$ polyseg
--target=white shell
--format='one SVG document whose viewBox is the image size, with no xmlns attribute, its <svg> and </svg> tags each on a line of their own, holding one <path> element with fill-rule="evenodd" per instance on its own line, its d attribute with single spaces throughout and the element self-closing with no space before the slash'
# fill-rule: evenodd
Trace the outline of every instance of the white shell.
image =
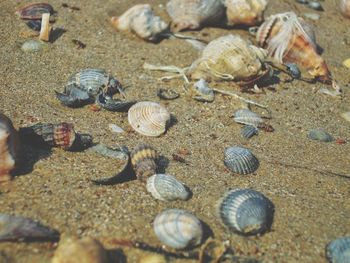
<svg viewBox="0 0 350 263">
<path fill-rule="evenodd" d="M 234 114 L 234 121 L 241 124 L 251 125 L 252 126 L 258 127 L 260 127 L 258 126 L 265 122 L 264 121 L 258 114 L 247 109 L 238 109 Z"/>
<path fill-rule="evenodd" d="M 144 102 L 139 102 L 135 104 L 129 109 L 128 114 L 128 119 L 129 123 L 133 128 L 134 130 L 143 135 L 148 136 L 159 136 L 165 132 L 167 123 L 170 119 L 170 114 L 167 109 L 163 106 L 155 102 L 143 101 Z"/>
<path fill-rule="evenodd" d="M 195 246 L 200 244 L 203 236 L 203 232 L 202 225 L 199 219 L 191 213 L 184 210 L 178 209 L 167 209 L 158 215 L 155 219 L 153 225 L 155 233 L 161 242 L 170 247 L 177 249 L 181 249 L 190 247 Z"/>
<path fill-rule="evenodd" d="M 183 184 L 174 177 L 170 175 L 162 174 L 155 174 L 147 179 L 147 183 L 146 185 L 147 191 L 151 193 L 153 197 L 159 200 L 166 201 L 183 200 L 187 200 L 189 196 L 189 193 Z"/>
<path fill-rule="evenodd" d="M 341 14 L 345 17 L 348 18 L 350 18 L 350 0 L 340 0 L 339 2 L 339 6 Z"/>
</svg>

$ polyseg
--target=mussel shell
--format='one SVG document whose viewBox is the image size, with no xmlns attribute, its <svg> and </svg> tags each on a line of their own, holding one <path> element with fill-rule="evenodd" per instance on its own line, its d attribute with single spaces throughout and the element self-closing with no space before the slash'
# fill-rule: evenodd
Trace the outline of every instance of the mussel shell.
<svg viewBox="0 0 350 263">
<path fill-rule="evenodd" d="M 250 125 L 244 125 L 241 129 L 241 133 L 242 137 L 243 137 L 247 139 L 248 139 L 254 136 L 255 135 L 257 135 L 259 131 L 257 127 Z"/>
<path fill-rule="evenodd" d="M 249 125 L 251 125 L 257 127 L 263 123 L 264 122 L 262 118 L 257 114 L 256 113 L 251 111 L 248 109 L 238 109 L 234 114 L 234 121 L 238 123 Z"/>
<path fill-rule="evenodd" d="M 30 4 L 24 7 L 17 10 L 16 13 L 21 19 L 37 20 L 41 20 L 42 18 L 42 14 L 47 13 L 53 14 L 54 10 L 52 6 L 50 4 L 46 3 L 33 3 L 35 4 Z"/>
<path fill-rule="evenodd" d="M 350 261 L 350 236 L 346 237 L 342 237 L 334 240 L 329 243 L 326 247 L 326 256 L 330 263 L 349 263 Z"/>
<path fill-rule="evenodd" d="M 234 232 L 245 235 L 250 235 L 261 234 L 269 230 L 273 222 L 274 210 L 274 205 L 269 199 L 259 192 L 251 189 L 235 189 L 226 193 L 218 205 L 218 215 L 224 225 Z"/>
<path fill-rule="evenodd" d="M 315 140 L 326 142 L 330 142 L 334 140 L 334 138 L 328 133 L 323 129 L 321 128 L 317 128 L 309 131 L 308 136 L 310 139 Z"/>
<path fill-rule="evenodd" d="M 240 174 L 249 174 L 254 172 L 258 169 L 259 165 L 259 161 L 258 160 L 248 149 L 241 147 L 230 147 L 225 149 L 224 158 L 224 163 L 232 172 Z"/>
<path fill-rule="evenodd" d="M 40 31 L 41 29 L 41 20 L 30 20 L 26 22 L 26 25 L 30 28 L 35 31 Z"/>
</svg>

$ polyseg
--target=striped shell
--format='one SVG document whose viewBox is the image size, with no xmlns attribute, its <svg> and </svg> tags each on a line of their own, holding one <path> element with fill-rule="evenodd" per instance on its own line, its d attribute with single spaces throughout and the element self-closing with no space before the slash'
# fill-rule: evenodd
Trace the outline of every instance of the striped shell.
<svg viewBox="0 0 350 263">
<path fill-rule="evenodd" d="M 156 235 L 162 243 L 166 245 L 175 249 L 182 249 L 195 246 L 200 244 L 202 240 L 203 234 L 202 224 L 198 218 L 189 212 L 179 209 L 168 209 L 157 215 L 153 223 L 153 227 Z"/>
<path fill-rule="evenodd" d="M 146 186 L 148 192 L 150 192 L 154 198 L 164 201 L 187 200 L 189 196 L 189 193 L 185 186 L 174 177 L 170 175 L 162 174 L 155 174 L 148 178 Z"/>
<path fill-rule="evenodd" d="M 139 102 L 135 104 L 129 109 L 128 114 L 128 120 L 133 129 L 139 133 L 146 136 L 152 136 L 156 137 L 159 136 L 165 132 L 167 123 L 170 119 L 170 114 L 167 109 L 163 106 L 155 102 L 143 101 L 145 102 Z"/>
<path fill-rule="evenodd" d="M 224 163 L 232 172 L 240 174 L 249 174 L 254 172 L 258 169 L 259 165 L 259 161 L 258 160 L 248 149 L 241 147 L 230 147 L 225 149 L 224 158 Z"/>
<path fill-rule="evenodd" d="M 241 124 L 251 125 L 252 126 L 259 127 L 264 121 L 258 114 L 247 109 L 238 109 L 234 114 L 234 121 Z"/>
<path fill-rule="evenodd" d="M 175 32 L 188 29 L 195 29 L 199 28 L 204 25 L 209 24 L 214 24 L 220 21 L 223 17 L 225 8 L 222 1 L 214 0 L 170 0 L 167 4 L 166 9 L 169 15 L 172 19 L 171 26 L 171 30 Z"/>
<path fill-rule="evenodd" d="M 330 142 L 334 140 L 334 138 L 328 133 L 324 130 L 320 128 L 316 128 L 318 129 L 314 129 L 310 130 L 308 134 L 308 138 L 313 139 L 311 140 L 316 140 L 326 142 Z"/>
<path fill-rule="evenodd" d="M 142 180 L 146 180 L 149 177 L 157 173 L 157 166 L 156 161 L 158 157 L 158 154 L 154 148 L 147 144 L 141 143 L 140 143 L 130 153 L 131 163 L 138 179 Z"/>
<path fill-rule="evenodd" d="M 219 217 L 224 225 L 230 229 L 231 231 L 246 235 L 250 235 L 261 234 L 269 230 L 273 222 L 274 206 L 272 202 L 261 193 L 250 189 L 235 189 L 227 192 L 218 204 L 218 211 Z"/>
<path fill-rule="evenodd" d="M 340 0 L 339 3 L 339 8 L 342 15 L 347 18 L 350 18 L 350 0 Z"/>
<path fill-rule="evenodd" d="M 52 6 L 50 4 L 44 3 L 33 3 L 35 4 L 30 4 L 24 7 L 17 10 L 16 13 L 21 19 L 36 20 L 41 20 L 42 18 L 42 14 L 46 13 L 53 14 L 54 10 Z"/>
<path fill-rule="evenodd" d="M 257 135 L 259 131 L 257 127 L 250 125 L 244 125 L 241 129 L 241 133 L 242 137 L 243 137 L 247 139 L 248 139 L 254 136 L 255 135 Z"/>
<path fill-rule="evenodd" d="M 346 237 L 342 237 L 332 241 L 326 247 L 326 256 L 330 263 L 349 263 L 350 261 L 350 236 Z"/>
</svg>

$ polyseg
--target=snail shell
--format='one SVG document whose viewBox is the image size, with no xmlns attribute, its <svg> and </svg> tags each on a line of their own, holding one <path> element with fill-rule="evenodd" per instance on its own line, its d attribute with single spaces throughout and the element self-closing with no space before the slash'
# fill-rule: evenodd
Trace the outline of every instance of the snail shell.
<svg viewBox="0 0 350 263">
<path fill-rule="evenodd" d="M 246 235 L 250 235 L 261 234 L 269 230 L 272 224 L 274 212 L 274 206 L 272 202 L 261 193 L 250 189 L 235 189 L 227 192 L 219 202 L 218 207 L 218 213 L 222 223 L 232 231 Z"/>
<path fill-rule="evenodd" d="M 247 109 L 238 109 L 234 114 L 234 121 L 238 123 L 259 127 L 265 121 L 257 114 Z"/>
<path fill-rule="evenodd" d="M 54 11 L 53 7 L 49 4 L 45 3 L 33 3 L 35 4 L 30 4 L 23 7 L 19 9 L 15 12 L 21 19 L 36 20 L 41 20 L 42 18 L 42 14 L 47 13 L 51 14 L 52 15 Z"/>
<path fill-rule="evenodd" d="M 245 175 L 245 174 L 249 174 L 254 172 L 258 169 L 259 165 L 259 161 L 258 160 L 248 149 L 241 147 L 230 147 L 225 149 L 224 156 L 224 163 L 232 172 Z"/>
<path fill-rule="evenodd" d="M 202 240 L 203 234 L 202 224 L 198 218 L 189 212 L 179 209 L 168 209 L 157 215 L 153 223 L 153 227 L 156 235 L 162 243 L 173 248 L 177 249 L 181 249 L 195 246 L 200 244 Z"/>
<path fill-rule="evenodd" d="M 134 33 L 141 38 L 146 40 L 153 41 L 157 41 L 160 36 L 163 32 L 168 31 L 168 24 L 162 21 L 160 17 L 155 15 L 150 5 L 148 4 L 140 4 L 132 7 L 119 17 L 111 17 L 111 24 L 121 31 L 129 31 Z"/>
<path fill-rule="evenodd" d="M 343 237 L 336 239 L 329 243 L 326 247 L 326 256 L 330 263 L 346 263 L 350 262 L 350 238 L 349 236 L 347 237 Z"/>
<path fill-rule="evenodd" d="M 147 179 L 147 183 L 146 185 L 147 191 L 151 193 L 153 197 L 159 200 L 166 201 L 183 200 L 187 200 L 189 196 L 189 193 L 184 185 L 180 182 L 174 177 L 170 175 L 162 174 L 155 174 Z"/>
<path fill-rule="evenodd" d="M 165 132 L 167 123 L 170 119 L 170 114 L 165 107 L 155 102 L 143 101 L 144 102 L 139 102 L 135 104 L 129 109 L 128 114 L 128 119 L 129 123 L 132 127 L 135 130 L 139 133 L 146 136 L 155 136 L 155 137 L 159 136 Z"/>
<path fill-rule="evenodd" d="M 181 31 L 187 29 L 196 29 L 206 24 L 213 24 L 220 21 L 221 18 L 223 18 L 225 8 L 222 1 L 214 0 L 170 0 L 167 4 L 166 8 L 169 15 L 172 19 L 171 26 L 171 30 L 175 32 Z"/>
<path fill-rule="evenodd" d="M 146 180 L 149 177 L 155 174 L 157 170 L 157 166 L 156 161 L 158 157 L 158 154 L 155 149 L 153 149 L 150 145 L 142 143 L 140 143 L 130 153 L 131 163 L 138 179 L 142 180 Z"/>
<path fill-rule="evenodd" d="M 345 17 L 348 18 L 350 18 L 350 0 L 340 0 L 339 2 L 339 6 L 341 14 Z"/>
<path fill-rule="evenodd" d="M 242 25 L 253 26 L 259 24 L 263 19 L 263 14 L 266 8 L 267 4 L 267 0 L 225 0 L 226 12 L 227 19 L 229 25 L 235 25 L 237 24 Z"/>
</svg>

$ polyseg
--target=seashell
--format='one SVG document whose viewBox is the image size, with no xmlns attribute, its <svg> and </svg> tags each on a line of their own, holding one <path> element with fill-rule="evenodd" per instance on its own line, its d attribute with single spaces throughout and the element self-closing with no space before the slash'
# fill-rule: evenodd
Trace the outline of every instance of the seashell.
<svg viewBox="0 0 350 263">
<path fill-rule="evenodd" d="M 53 7 L 50 4 L 46 3 L 33 3 L 35 4 L 30 4 L 24 7 L 19 9 L 15 12 L 21 19 L 32 20 L 41 20 L 42 18 L 42 14 L 47 13 L 51 14 L 51 16 L 54 12 L 54 11 Z"/>
<path fill-rule="evenodd" d="M 259 162 L 257 158 L 247 149 L 242 147 L 230 147 L 225 149 L 224 156 L 224 163 L 232 172 L 240 174 L 249 174 L 255 172 L 259 166 Z"/>
<path fill-rule="evenodd" d="M 171 247 L 175 249 L 182 249 L 195 246 L 200 244 L 203 236 L 203 232 L 202 225 L 199 219 L 191 213 L 184 210 L 178 209 L 168 209 L 159 214 L 158 214 L 153 223 L 153 227 L 156 235 L 160 241 L 166 245 Z"/>
<path fill-rule="evenodd" d="M 133 129 L 139 133 L 146 136 L 152 136 L 156 137 L 159 136 L 165 132 L 167 124 L 170 120 L 170 114 L 165 107 L 155 102 L 143 101 L 144 102 L 139 102 L 134 105 L 129 109 L 128 114 L 128 120 Z"/>
<path fill-rule="evenodd" d="M 113 99 L 111 96 L 107 96 L 103 93 L 100 93 L 96 98 L 95 103 L 96 101 L 96 104 L 107 110 L 117 112 L 123 112 L 128 111 L 129 108 L 137 102 L 135 101 L 129 101 L 117 99 Z"/>
<path fill-rule="evenodd" d="M 155 174 L 157 170 L 157 166 L 156 161 L 158 157 L 158 154 L 155 149 L 154 149 L 149 145 L 142 143 L 140 143 L 130 153 L 131 163 L 138 179 L 142 180 L 146 180 L 149 177 Z"/>
<path fill-rule="evenodd" d="M 342 15 L 347 18 L 350 18 L 350 0 L 340 0 L 339 3 L 339 8 Z"/>
<path fill-rule="evenodd" d="M 307 4 L 309 8 L 319 11 L 324 11 L 323 7 L 322 6 L 318 1 L 314 1 L 310 0 Z"/>
<path fill-rule="evenodd" d="M 317 47 L 315 42 L 315 38 L 310 26 L 301 18 L 298 18 L 294 12 L 287 12 L 270 16 L 259 28 L 256 37 L 259 46 L 267 49 L 270 56 L 280 63 L 295 63 L 299 66 L 304 69 L 312 76 L 323 82 L 329 83 L 331 80 L 331 74 L 324 60 L 317 52 Z"/>
<path fill-rule="evenodd" d="M 111 131 L 111 132 L 116 133 L 123 133 L 126 131 L 122 130 L 124 129 L 115 124 L 109 124 L 108 126 Z"/>
<path fill-rule="evenodd" d="M 248 44 L 247 42 L 240 37 L 235 35 L 229 35 L 220 37 L 210 42 L 202 52 L 202 56 L 192 64 L 188 72 L 189 77 L 193 79 L 218 80 L 226 80 L 243 81 L 248 82 L 259 78 L 266 73 L 262 59 L 265 52 L 261 49 Z"/>
<path fill-rule="evenodd" d="M 350 58 L 346 58 L 348 59 L 345 59 L 342 63 L 343 66 L 349 69 L 350 69 Z"/>
<path fill-rule="evenodd" d="M 252 126 L 257 127 L 261 126 L 264 122 L 264 121 L 257 113 L 253 112 L 248 109 L 238 109 L 234 114 L 234 121 L 241 124 L 251 125 Z"/>
<path fill-rule="evenodd" d="M 212 0 L 169 0 L 166 7 L 167 12 L 172 19 L 171 26 L 172 31 L 176 32 L 188 29 L 197 29 L 204 25 L 214 24 L 220 21 L 223 17 L 225 8 L 222 1 Z"/>
<path fill-rule="evenodd" d="M 309 138 L 313 140 L 317 140 L 325 142 L 330 142 L 334 140 L 334 138 L 324 130 L 320 128 L 316 128 L 309 131 L 308 136 Z"/>
<path fill-rule="evenodd" d="M 267 0 L 225 0 L 226 12 L 227 20 L 229 25 L 242 25 L 253 26 L 259 24 L 263 19 L 263 14 L 266 8 L 267 4 Z"/>
<path fill-rule="evenodd" d="M 227 192 L 218 204 L 218 215 L 224 225 L 234 232 L 245 235 L 251 235 L 262 234 L 271 228 L 274 214 L 274 205 L 270 200 L 261 193 L 251 189 L 235 189 Z"/>
<path fill-rule="evenodd" d="M 301 77 L 301 73 L 298 67 L 295 63 L 287 63 L 286 66 L 289 73 L 292 77 L 294 79 L 299 79 Z"/>
<path fill-rule="evenodd" d="M 138 263 L 167 263 L 169 262 L 165 256 L 160 254 L 148 254 L 139 259 Z"/>
<path fill-rule="evenodd" d="M 213 89 L 211 89 L 208 85 L 208 84 L 204 79 L 200 79 L 200 80 L 195 83 L 194 82 L 193 89 L 194 94 L 193 97 L 194 99 L 203 102 L 213 102 L 215 97 Z"/>
<path fill-rule="evenodd" d="M 80 262 L 89 263 L 107 263 L 109 262 L 108 258 L 108 254 L 102 244 L 97 240 L 91 237 L 84 237 L 80 239 L 74 237 L 70 237 L 66 236 L 60 240 L 60 241 L 52 259 L 51 263 L 82 263 Z"/>
<path fill-rule="evenodd" d="M 40 31 L 41 27 L 41 20 L 30 20 L 26 22 L 26 25 L 31 29 L 35 31 Z"/>
<path fill-rule="evenodd" d="M 44 44 L 40 41 L 36 40 L 29 40 L 25 42 L 24 42 L 21 47 L 22 51 L 27 52 L 36 52 L 40 51 L 43 47 Z"/>
<path fill-rule="evenodd" d="M 147 183 L 146 185 L 147 191 L 151 193 L 153 197 L 159 200 L 166 201 L 183 200 L 187 200 L 189 196 L 189 193 L 185 186 L 174 177 L 170 175 L 162 174 L 155 174 L 147 179 Z"/>
<path fill-rule="evenodd" d="M 17 165 L 20 158 L 20 143 L 19 136 L 17 131 L 14 127 L 11 120 L 6 116 L 0 112 L 0 182 L 7 181 L 11 179 L 10 173 L 14 170 L 16 165 Z"/>
<path fill-rule="evenodd" d="M 168 31 L 168 24 L 162 21 L 160 17 L 155 15 L 150 5 L 148 4 L 139 4 L 132 7 L 119 17 L 112 17 L 111 20 L 112 25 L 121 31 L 129 31 L 134 33 L 141 38 L 150 41 L 157 41 L 163 32 Z"/>
<path fill-rule="evenodd" d="M 168 100 L 172 100 L 177 98 L 181 95 L 175 91 L 171 89 L 165 89 L 161 88 L 157 90 L 157 96 L 162 99 Z"/>
<path fill-rule="evenodd" d="M 330 263 L 346 263 L 350 262 L 350 238 L 349 236 L 347 237 L 343 237 L 336 239 L 329 243 L 326 247 L 326 256 Z"/>
<path fill-rule="evenodd" d="M 241 129 L 241 133 L 242 137 L 246 138 L 247 139 L 248 139 L 258 134 L 258 130 L 257 127 L 250 125 L 244 125 Z"/>
<path fill-rule="evenodd" d="M 59 234 L 57 231 L 47 227 L 38 222 L 32 220 L 28 218 L 17 216 L 12 216 L 4 213 L 0 213 L 0 241 L 16 241 L 21 240 L 28 241 L 48 241 L 50 240 L 55 241 L 59 239 Z"/>
</svg>

